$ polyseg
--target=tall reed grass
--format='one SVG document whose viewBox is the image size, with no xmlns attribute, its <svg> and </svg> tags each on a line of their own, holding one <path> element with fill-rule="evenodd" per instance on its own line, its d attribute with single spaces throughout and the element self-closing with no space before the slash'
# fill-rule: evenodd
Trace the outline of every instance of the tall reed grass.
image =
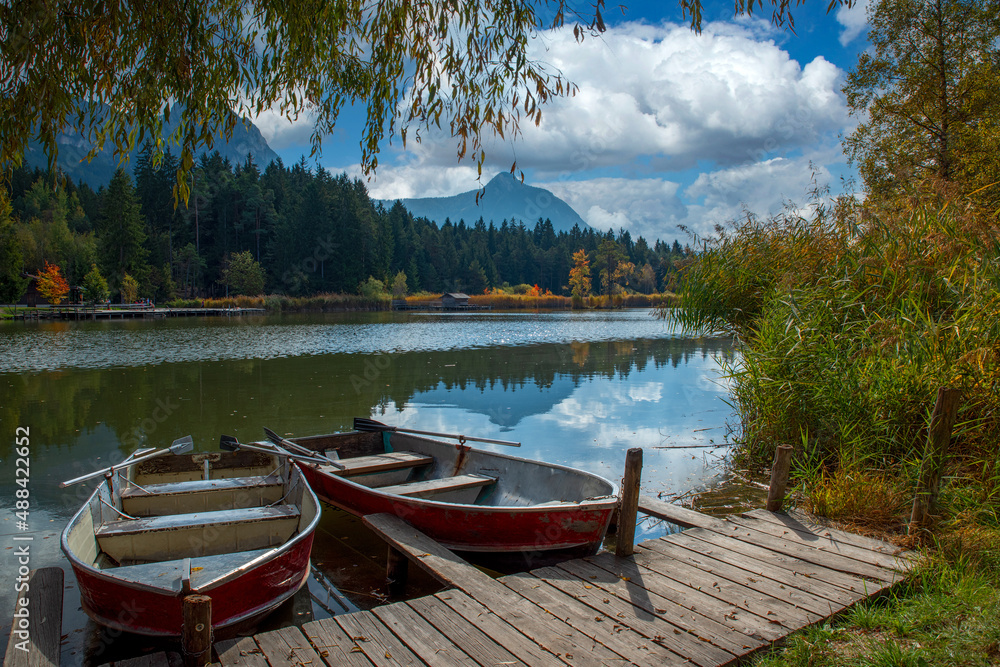
<svg viewBox="0 0 1000 667">
<path fill-rule="evenodd" d="M 767 220 L 750 216 L 707 247 L 685 274 L 680 309 L 662 312 L 689 330 L 730 332 L 740 340 L 742 354 L 728 366 L 734 402 L 742 422 L 738 463 L 767 466 L 777 443 L 796 445 L 795 471 L 817 489 L 846 477 L 832 474 L 842 468 L 876 483 L 885 471 L 911 478 L 922 452 L 930 412 L 938 386 L 959 386 L 964 392 L 952 449 L 953 474 L 972 475 L 989 487 L 984 493 L 996 502 L 1000 495 L 1000 235 L 996 222 L 949 206 L 918 205 L 905 212 L 886 213 L 843 202 L 833 208 L 816 207 L 810 216 L 787 213 Z"/>
</svg>

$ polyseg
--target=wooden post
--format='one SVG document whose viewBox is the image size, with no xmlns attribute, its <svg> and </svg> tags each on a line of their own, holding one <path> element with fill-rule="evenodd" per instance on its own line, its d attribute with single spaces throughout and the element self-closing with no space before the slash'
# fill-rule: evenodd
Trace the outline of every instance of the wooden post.
<svg viewBox="0 0 1000 667">
<path fill-rule="evenodd" d="M 960 389 L 941 387 L 938 391 L 932 415 L 917 487 L 912 507 L 908 534 L 912 535 L 930 526 L 931 518 L 935 511 L 940 487 L 940 481 L 953 426 L 955 422 L 961 394 Z"/>
<path fill-rule="evenodd" d="M 404 554 L 389 544 L 387 559 L 387 575 L 388 587 L 390 596 L 401 596 L 405 591 L 408 575 L 408 567 L 409 561 Z"/>
<path fill-rule="evenodd" d="M 212 650 L 211 597 L 203 595 L 193 594 L 184 597 L 183 602 L 182 649 L 185 667 L 203 667 L 210 664 Z"/>
<path fill-rule="evenodd" d="M 784 502 L 789 475 L 791 456 L 793 449 L 791 445 L 784 444 L 777 447 L 771 473 L 770 482 L 766 504 L 766 510 L 773 512 L 780 511 Z"/>
<path fill-rule="evenodd" d="M 634 543 L 638 509 L 643 453 L 642 448 L 630 448 L 627 453 L 618 511 L 618 528 L 615 553 L 617 557 L 628 557 L 634 553 Z"/>
</svg>

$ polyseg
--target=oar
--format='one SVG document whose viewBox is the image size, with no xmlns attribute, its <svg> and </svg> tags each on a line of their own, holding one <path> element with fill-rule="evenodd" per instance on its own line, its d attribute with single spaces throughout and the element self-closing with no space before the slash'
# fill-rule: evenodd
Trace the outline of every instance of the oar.
<svg viewBox="0 0 1000 667">
<path fill-rule="evenodd" d="M 128 468 L 141 462 L 167 454 L 183 454 L 193 450 L 193 440 L 191 436 L 185 436 L 174 441 L 170 447 L 152 451 L 151 453 L 135 456 L 141 452 L 150 450 L 138 450 L 120 463 L 88 474 L 77 478 L 62 482 L 59 486 L 62 488 L 98 477 L 101 477 L 112 474 L 116 471 Z"/>
<path fill-rule="evenodd" d="M 370 432 L 397 432 L 448 438 L 457 439 L 461 442 L 468 441 L 473 441 L 505 445 L 518 447 L 522 444 L 518 442 L 453 434 L 440 433 L 408 429 L 390 426 L 374 420 L 363 418 L 355 418 L 353 423 L 355 431 Z"/>
<path fill-rule="evenodd" d="M 339 469 L 343 470 L 344 466 L 338 461 L 318 452 L 306 448 L 280 436 L 275 432 L 264 426 L 265 433 L 270 441 L 275 445 L 300 454 L 304 456 L 324 458 L 327 463 Z"/>
<path fill-rule="evenodd" d="M 305 456 L 287 451 L 275 445 L 262 446 L 262 444 L 252 444 L 240 443 L 234 436 L 223 435 L 220 439 L 220 449 L 233 452 L 241 450 L 245 450 L 274 455 L 287 457 L 293 460 L 321 464 L 328 464 L 329 460 L 309 456 Z"/>
</svg>

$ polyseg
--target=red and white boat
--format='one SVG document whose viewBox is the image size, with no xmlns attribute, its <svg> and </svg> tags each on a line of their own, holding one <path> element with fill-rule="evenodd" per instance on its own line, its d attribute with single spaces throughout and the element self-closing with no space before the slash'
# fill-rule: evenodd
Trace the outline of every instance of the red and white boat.
<svg viewBox="0 0 1000 667">
<path fill-rule="evenodd" d="M 444 546 L 457 551 L 528 556 L 594 554 L 600 547 L 617 504 L 618 487 L 606 479 L 581 470 L 473 448 L 463 443 L 471 437 L 454 444 L 358 419 L 369 430 L 296 438 L 284 442 L 334 458 L 329 464 L 301 463 L 304 476 L 320 498 L 357 516 L 387 512 L 397 515 Z"/>
<path fill-rule="evenodd" d="M 259 452 L 180 454 L 190 450 L 190 437 L 175 442 L 171 449 L 138 451 L 116 467 L 67 482 L 63 486 L 104 474 L 105 479 L 64 529 L 61 544 L 78 580 L 83 608 L 97 624 L 144 635 L 172 637 L 181 635 L 183 597 L 193 593 L 212 597 L 212 623 L 215 631 L 247 625 L 273 610 L 306 584 L 314 530 L 320 518 L 320 504 L 296 465 L 285 458 Z"/>
</svg>

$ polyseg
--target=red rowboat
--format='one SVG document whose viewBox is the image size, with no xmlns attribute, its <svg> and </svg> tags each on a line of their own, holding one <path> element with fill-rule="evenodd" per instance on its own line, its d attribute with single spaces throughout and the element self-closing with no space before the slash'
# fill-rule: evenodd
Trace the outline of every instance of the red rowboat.
<svg viewBox="0 0 1000 667">
<path fill-rule="evenodd" d="M 181 635 L 183 597 L 191 593 L 211 596 L 214 631 L 251 624 L 290 597 L 307 581 L 313 534 L 321 513 L 319 503 L 295 464 L 284 458 L 258 452 L 212 453 L 158 457 L 161 452 L 133 457 L 105 472 L 106 479 L 72 519 L 62 534 L 62 548 L 75 571 L 85 612 L 99 624 L 124 631 L 147 635 L 172 637 Z"/>
<path fill-rule="evenodd" d="M 617 502 L 617 485 L 596 475 L 567 467 L 471 448 L 460 439 L 459 445 L 400 432 L 354 432 L 291 439 L 297 446 L 337 458 L 330 465 L 299 463 L 307 480 L 320 498 L 357 516 L 386 512 L 395 514 L 445 546 L 457 551 L 499 554 L 520 554 L 524 556 L 594 554 L 601 545 Z"/>
</svg>

